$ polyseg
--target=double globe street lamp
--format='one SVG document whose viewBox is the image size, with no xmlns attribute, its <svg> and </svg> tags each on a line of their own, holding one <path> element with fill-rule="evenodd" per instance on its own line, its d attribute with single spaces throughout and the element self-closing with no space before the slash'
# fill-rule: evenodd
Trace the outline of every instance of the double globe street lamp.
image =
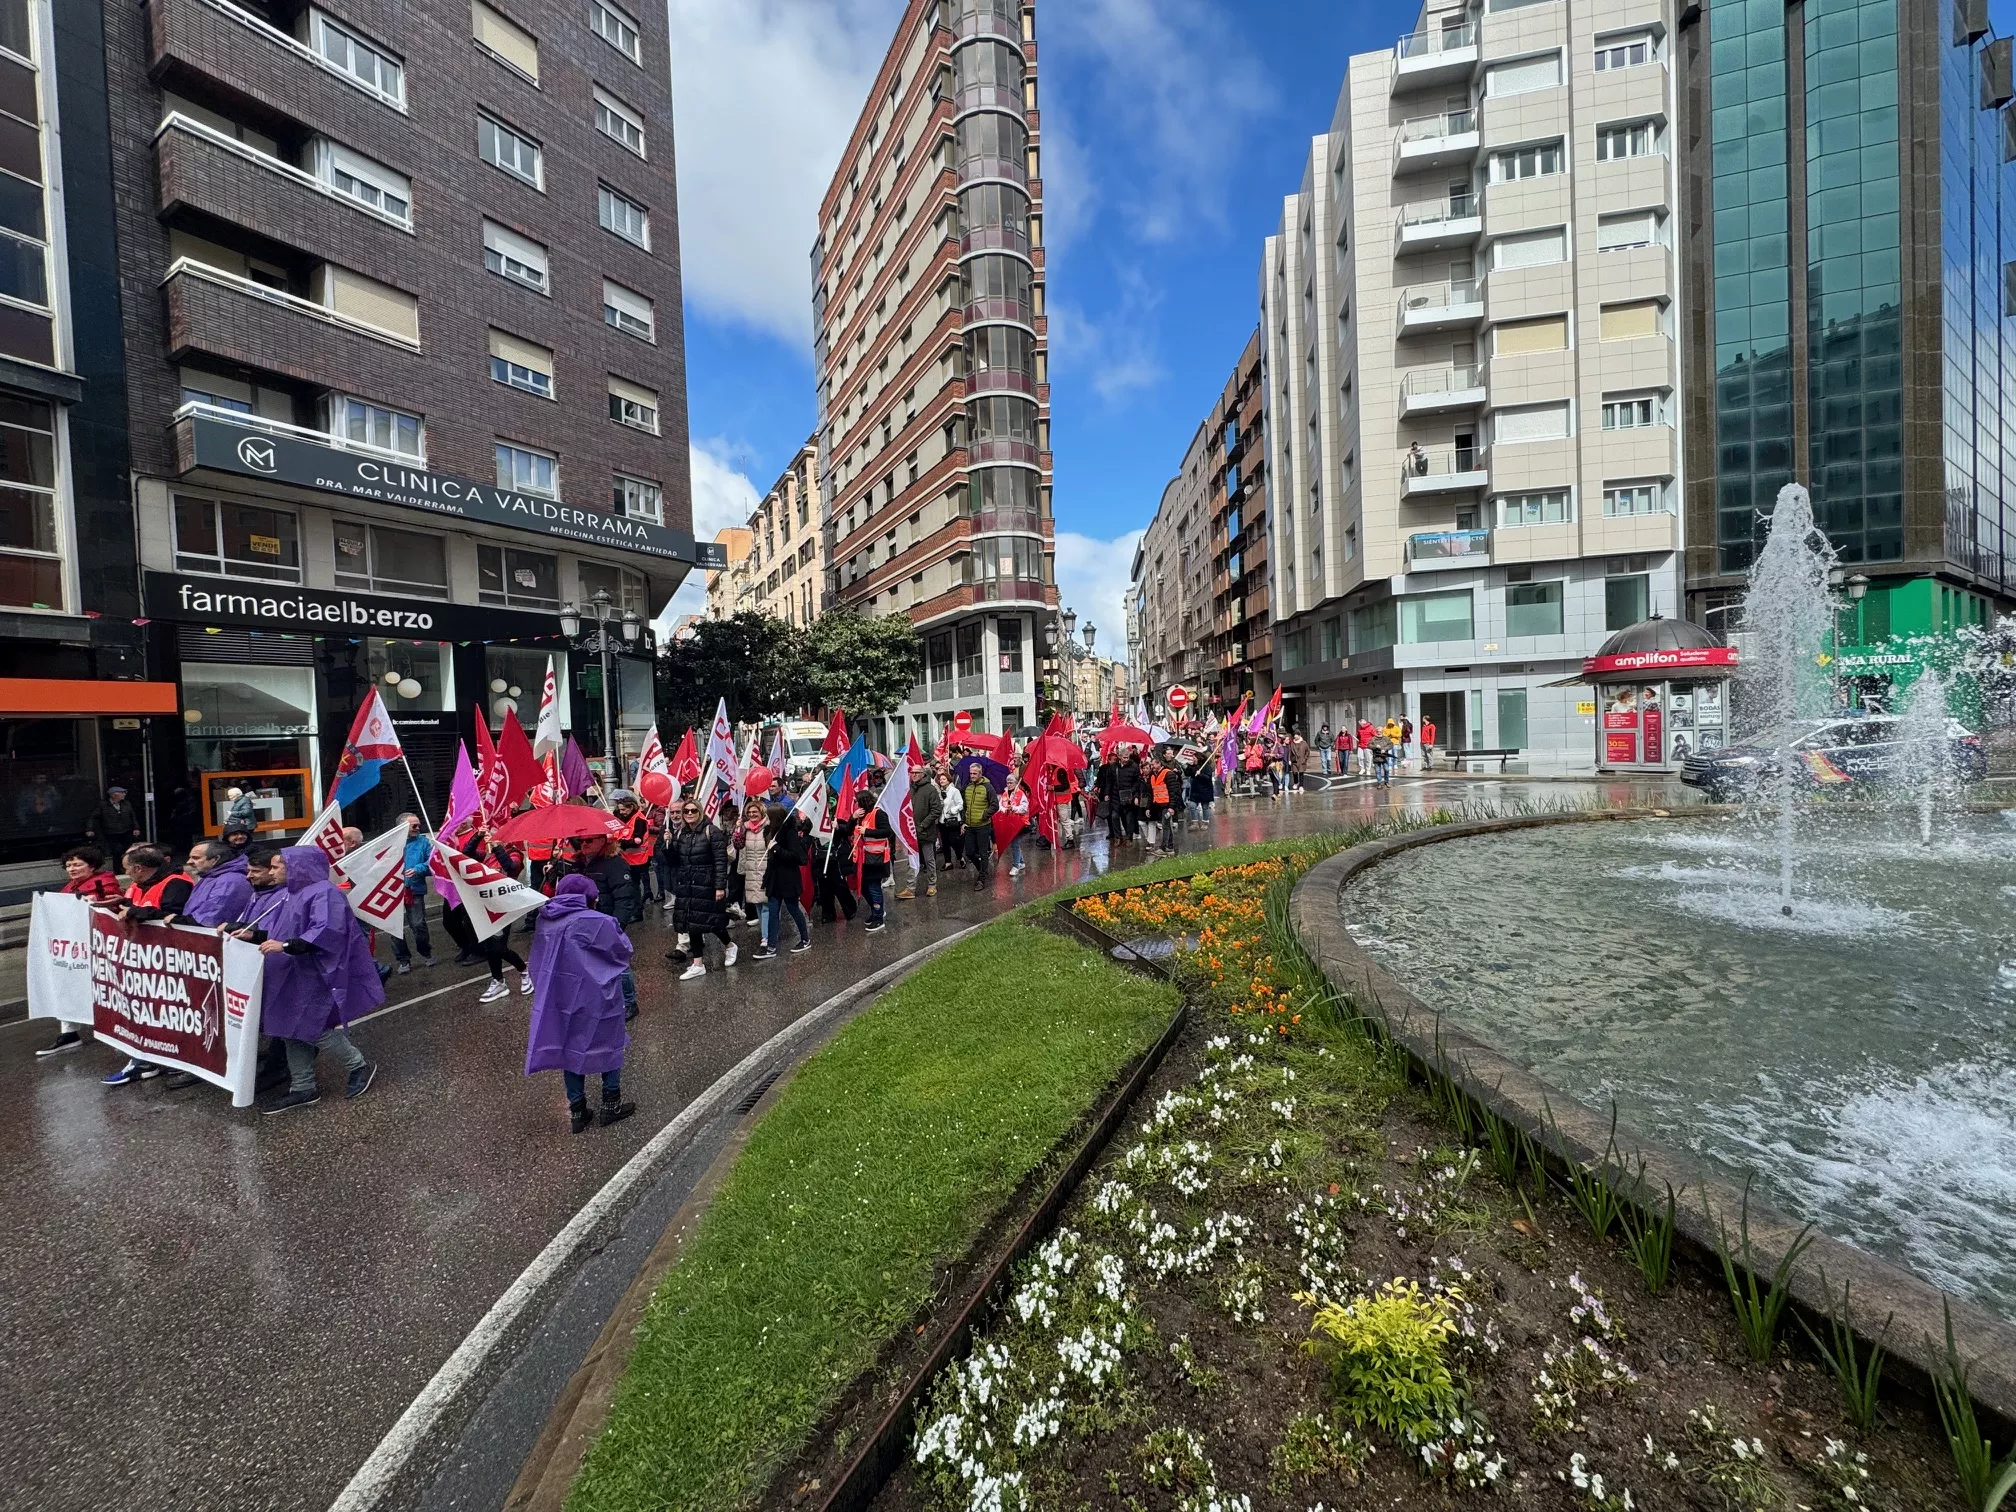
<svg viewBox="0 0 2016 1512">
<path fill-rule="evenodd" d="M 617 608 L 606 589 L 597 588 L 583 605 L 563 604 L 559 617 L 562 635 L 578 649 L 596 653 L 599 657 L 601 710 L 604 751 L 605 783 L 609 789 L 620 785 L 620 758 L 612 722 L 609 688 L 609 652 L 636 644 L 642 630 L 642 618 L 633 610 Z M 582 637 L 584 615 L 596 626 L 589 635 Z M 612 625 L 620 626 L 620 642 L 609 632 Z"/>
<path fill-rule="evenodd" d="M 1089 622 L 1084 626 L 1082 648 L 1074 637 L 1077 619 L 1075 611 L 1066 607 L 1046 629 L 1046 637 L 1051 653 L 1063 663 L 1062 670 L 1069 683 L 1069 704 L 1074 715 L 1079 712 L 1077 663 L 1093 658 L 1097 627 Z"/>
</svg>

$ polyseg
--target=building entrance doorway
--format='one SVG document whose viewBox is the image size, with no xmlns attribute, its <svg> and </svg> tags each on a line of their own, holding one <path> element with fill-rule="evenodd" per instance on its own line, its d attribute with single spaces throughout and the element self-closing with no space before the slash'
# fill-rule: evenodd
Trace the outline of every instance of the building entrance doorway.
<svg viewBox="0 0 2016 1512">
<path fill-rule="evenodd" d="M 1431 721 L 1436 729 L 1434 745 L 1439 750 L 1465 749 L 1470 744 L 1466 722 L 1467 694 L 1461 690 L 1449 692 L 1423 692 L 1420 696 L 1420 720 L 1417 724 L 1417 739 L 1421 733 L 1421 725 Z"/>
</svg>

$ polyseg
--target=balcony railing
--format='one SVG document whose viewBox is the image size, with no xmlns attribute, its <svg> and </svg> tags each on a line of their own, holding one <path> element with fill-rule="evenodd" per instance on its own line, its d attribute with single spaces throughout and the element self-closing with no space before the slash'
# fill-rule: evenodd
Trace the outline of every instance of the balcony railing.
<svg viewBox="0 0 2016 1512">
<path fill-rule="evenodd" d="M 1007 226 L 982 226 L 965 230 L 960 237 L 960 248 L 962 255 L 986 251 L 1010 251 L 1028 257 L 1031 250 L 1026 229 Z"/>
<path fill-rule="evenodd" d="M 164 288 L 185 277 L 215 284 L 284 308 L 312 320 L 411 351 L 421 351 L 421 343 L 400 333 L 360 320 L 308 299 L 263 285 L 240 275 L 184 257 L 173 262 L 162 281 Z"/>
<path fill-rule="evenodd" d="M 986 154 L 975 154 L 961 158 L 958 167 L 958 178 L 962 185 L 991 180 L 1010 182 L 1026 190 L 1029 180 L 1026 164 L 1015 158 Z"/>
<path fill-rule="evenodd" d="M 1035 396 L 1037 384 L 1033 374 L 1014 369 L 994 368 L 974 371 L 967 377 L 967 390 L 968 394 L 991 393 L 1011 393 Z"/>
<path fill-rule="evenodd" d="M 254 166 L 282 180 L 412 234 L 411 217 L 402 218 L 337 190 L 314 175 L 277 157 L 257 149 L 176 110 L 168 114 L 155 133 L 157 151 L 166 150 L 164 140 L 172 134 L 188 137 Z"/>
<path fill-rule="evenodd" d="M 963 308 L 963 318 L 967 323 L 986 322 L 1014 322 L 1033 329 L 1034 312 L 1033 303 L 1027 300 L 1008 298 L 984 298 L 968 301 Z"/>
<path fill-rule="evenodd" d="M 1006 438 L 985 438 L 972 441 L 969 455 L 972 464 L 1006 461 L 1040 465 L 1040 451 L 1033 442 Z"/>
<path fill-rule="evenodd" d="M 418 454 L 356 441 L 342 434 L 305 427 L 202 401 L 186 401 L 173 412 L 172 421 L 200 418 L 222 421 L 237 426 L 300 440 L 312 444 L 423 468 L 427 465 L 424 445 Z"/>
<path fill-rule="evenodd" d="M 993 84 L 970 84 L 956 87 L 954 97 L 955 113 L 963 114 L 967 112 L 986 109 L 1000 110 L 1020 115 L 1024 110 L 1024 99 L 1019 89 Z"/>
<path fill-rule="evenodd" d="M 1410 286 L 1402 289 L 1399 309 L 1401 329 L 1406 332 L 1454 324 L 1473 323 L 1483 316 L 1483 285 L 1481 280 L 1471 279 Z"/>
<path fill-rule="evenodd" d="M 1455 365 L 1436 368 L 1415 370 L 1404 374 L 1402 382 L 1403 414 L 1419 413 L 1448 408 L 1471 407 L 1482 403 L 1486 392 L 1484 368 L 1468 365 Z"/>
<path fill-rule="evenodd" d="M 1429 229 L 1450 223 L 1475 221 L 1482 215 L 1481 195 L 1466 193 L 1440 200 L 1406 204 L 1401 207 L 1399 223 L 1404 230 Z"/>
<path fill-rule="evenodd" d="M 1490 532 L 1486 530 L 1459 530 L 1414 534 L 1407 539 L 1406 554 L 1409 567 L 1414 570 L 1487 565 L 1490 558 Z"/>
<path fill-rule="evenodd" d="M 1476 113 L 1471 110 L 1466 109 L 1407 119 L 1400 127 L 1398 139 L 1402 146 L 1473 133 L 1478 130 Z"/>
<path fill-rule="evenodd" d="M 1014 21 L 992 10 L 958 16 L 953 25 L 954 35 L 961 40 L 986 37 L 1001 38 L 1020 48 L 1024 40 L 1019 27 Z"/>
<path fill-rule="evenodd" d="M 1451 51 L 1475 47 L 1479 38 L 1476 24 L 1467 22 L 1457 26 L 1426 29 L 1401 37 L 1397 44 L 1396 51 L 1399 58 L 1405 60 L 1428 58 Z"/>
<path fill-rule="evenodd" d="M 1479 488 L 1488 481 L 1486 448 L 1478 445 L 1423 447 L 1417 445 L 1400 453 L 1403 494 L 1408 496 Z"/>
</svg>

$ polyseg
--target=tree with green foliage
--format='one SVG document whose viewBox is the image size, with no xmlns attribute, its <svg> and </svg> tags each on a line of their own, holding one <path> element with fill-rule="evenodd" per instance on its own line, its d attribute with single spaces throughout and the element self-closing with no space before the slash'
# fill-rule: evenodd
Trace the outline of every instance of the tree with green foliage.
<svg viewBox="0 0 2016 1512">
<path fill-rule="evenodd" d="M 805 632 L 778 618 L 744 611 L 728 619 L 698 621 L 687 635 L 663 646 L 656 667 L 656 710 L 661 732 L 674 732 L 689 726 L 704 729 L 712 720 L 718 698 L 726 697 L 730 719 L 747 723 L 778 712 L 798 709 L 816 698 L 807 676 L 808 662 Z"/>
<path fill-rule="evenodd" d="M 901 613 L 873 618 L 836 610 L 823 615 L 805 635 L 806 675 L 814 701 L 825 709 L 845 709 L 851 716 L 876 717 L 892 714 L 922 677 L 922 641 L 911 621 Z"/>
</svg>

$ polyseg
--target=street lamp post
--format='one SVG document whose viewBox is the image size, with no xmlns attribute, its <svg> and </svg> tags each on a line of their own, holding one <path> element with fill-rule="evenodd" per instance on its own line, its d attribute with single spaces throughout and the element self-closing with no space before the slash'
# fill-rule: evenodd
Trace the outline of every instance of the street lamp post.
<svg viewBox="0 0 2016 1512">
<path fill-rule="evenodd" d="M 635 644 L 641 631 L 641 618 L 632 610 L 617 608 L 606 589 L 597 588 L 584 605 L 565 604 L 560 613 L 562 635 L 573 643 L 581 636 L 584 614 L 594 622 L 595 630 L 577 643 L 579 649 L 594 651 L 598 657 L 604 755 L 605 783 L 608 789 L 620 785 L 620 760 L 611 715 L 609 688 L 609 655 L 612 649 Z M 616 641 L 610 634 L 611 624 L 620 624 L 621 642 Z"/>
<path fill-rule="evenodd" d="M 1070 707 L 1074 715 L 1079 712 L 1080 703 L 1077 679 L 1077 664 L 1093 656 L 1092 648 L 1096 638 L 1096 626 L 1088 622 L 1083 629 L 1083 647 L 1073 638 L 1078 616 L 1073 609 L 1065 608 L 1046 629 L 1046 639 L 1053 654 L 1059 661 L 1061 674 L 1068 678 Z"/>
</svg>

